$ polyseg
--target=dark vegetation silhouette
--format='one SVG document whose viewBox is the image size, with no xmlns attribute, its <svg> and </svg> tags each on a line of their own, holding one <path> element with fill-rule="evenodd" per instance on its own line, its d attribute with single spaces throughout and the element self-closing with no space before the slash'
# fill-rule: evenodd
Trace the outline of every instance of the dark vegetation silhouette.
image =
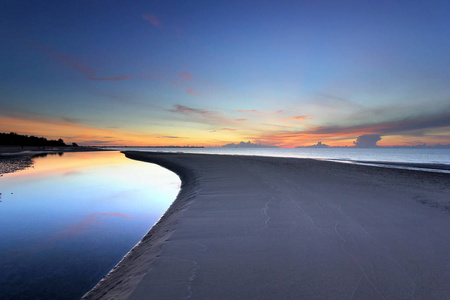
<svg viewBox="0 0 450 300">
<path fill-rule="evenodd" d="M 54 140 L 47 140 L 46 138 L 42 137 L 29 136 L 25 135 L 20 135 L 16 133 L 12 132 L 10 133 L 0 133 L 0 145 L 4 145 L 25 146 L 36 146 L 40 147 L 47 146 L 67 146 L 62 139 Z"/>
</svg>

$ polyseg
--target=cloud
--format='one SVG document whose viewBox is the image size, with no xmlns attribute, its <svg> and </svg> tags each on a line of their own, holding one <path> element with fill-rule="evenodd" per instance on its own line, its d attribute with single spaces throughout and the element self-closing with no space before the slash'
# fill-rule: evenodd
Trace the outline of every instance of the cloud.
<svg viewBox="0 0 450 300">
<path fill-rule="evenodd" d="M 182 137 L 174 136 L 162 136 L 162 138 L 177 139 L 181 138 Z"/>
<path fill-rule="evenodd" d="M 260 114 L 264 114 L 263 112 L 253 109 L 251 110 L 236 110 L 236 112 L 243 113 L 249 113 Z"/>
<path fill-rule="evenodd" d="M 179 77 L 184 80 L 190 80 L 194 78 L 193 74 L 191 74 L 187 72 L 181 72 L 177 74 L 179 75 Z"/>
<path fill-rule="evenodd" d="M 133 77 L 144 79 L 164 79 L 165 77 L 164 75 L 156 74 L 142 74 L 138 75 L 134 75 Z"/>
<path fill-rule="evenodd" d="M 72 123 L 79 123 L 83 120 L 77 118 L 65 117 L 61 117 L 61 119 L 63 122 Z"/>
<path fill-rule="evenodd" d="M 240 122 L 244 122 L 248 120 L 249 119 L 235 119 L 235 121 Z"/>
<path fill-rule="evenodd" d="M 180 105 L 173 105 L 174 108 L 168 111 L 174 112 L 189 113 L 200 114 L 204 115 L 205 114 L 209 114 L 212 112 L 208 111 L 199 109 L 191 108 L 186 106 Z"/>
<path fill-rule="evenodd" d="M 225 131 L 237 131 L 237 129 L 231 128 L 221 128 L 219 129 L 213 130 L 210 132 Z"/>
<path fill-rule="evenodd" d="M 107 145 L 112 143 L 113 142 L 121 142 L 119 141 L 113 141 L 107 140 L 109 141 L 101 140 L 85 140 L 84 143 L 88 145 L 105 145 L 105 144 Z"/>
<path fill-rule="evenodd" d="M 365 134 L 367 135 L 362 135 L 358 137 L 356 141 L 353 142 L 355 146 L 355 147 L 362 148 L 373 148 L 378 146 L 376 145 L 379 140 L 381 140 L 381 136 L 378 134 Z"/>
<path fill-rule="evenodd" d="M 279 110 L 274 112 L 267 112 L 261 111 L 254 109 L 250 109 L 252 110 L 236 110 L 236 112 L 242 113 L 246 113 L 262 115 L 275 115 L 283 113 L 283 110 Z"/>
<path fill-rule="evenodd" d="M 180 113 L 186 115 L 193 115 L 200 116 L 206 119 L 214 121 L 226 122 L 230 121 L 228 119 L 220 115 L 220 113 L 214 111 L 210 111 L 201 109 L 191 108 L 186 106 L 180 105 L 174 105 L 173 108 L 168 111 L 175 113 Z"/>
<path fill-rule="evenodd" d="M 90 80 L 99 81 L 119 81 L 132 78 L 132 76 L 130 75 L 123 75 L 125 76 L 116 77 L 102 78 L 91 77 L 87 78 Z"/>
<path fill-rule="evenodd" d="M 143 19 L 147 21 L 151 24 L 157 27 L 161 27 L 161 23 L 157 17 L 153 15 L 150 15 L 146 13 L 143 13 L 142 16 Z"/>
<path fill-rule="evenodd" d="M 450 128 L 450 110 L 443 109 L 444 113 L 440 113 L 430 114 L 426 116 L 415 116 L 397 120 L 360 124 L 349 126 L 321 126 L 311 127 L 302 131 L 294 131 L 284 130 L 276 131 L 257 137 L 261 140 L 266 141 L 272 141 L 278 145 L 289 146 L 293 146 L 307 143 L 312 139 L 325 139 L 328 141 L 333 140 L 339 143 L 340 141 L 352 139 L 363 136 L 369 135 L 373 135 L 372 145 L 374 145 L 373 141 L 378 137 L 393 135 L 398 135 L 416 137 L 430 137 L 433 131 L 444 129 L 445 130 Z M 362 146 L 364 142 L 370 143 L 367 137 L 363 137 L 361 141 L 357 144 Z"/>
<path fill-rule="evenodd" d="M 366 124 L 359 124 L 351 126 L 347 126 L 343 127 L 339 126 L 325 126 L 313 128 L 307 132 L 317 134 L 348 133 L 357 133 L 364 132 L 382 135 L 404 133 L 410 131 L 431 129 L 450 126 L 450 112 L 443 112 L 445 113 L 440 113 L 423 116 L 408 117 L 400 120 L 388 121 Z"/>
<path fill-rule="evenodd" d="M 68 68 L 76 71 L 86 76 L 89 80 L 98 81 L 118 81 L 132 78 L 134 76 L 127 75 L 116 77 L 96 77 L 96 70 L 89 66 L 81 59 L 77 57 L 73 56 L 69 56 L 58 53 L 56 51 L 52 50 L 47 46 L 43 45 L 36 45 L 35 49 L 61 62 Z M 140 77 L 147 78 L 162 78 L 158 75 L 151 75 L 145 74 Z"/>
<path fill-rule="evenodd" d="M 289 120 L 303 121 L 309 119 L 311 119 L 311 116 L 309 115 L 304 115 L 300 116 L 296 116 L 288 118 L 283 119 L 283 121 L 291 121 Z"/>
<path fill-rule="evenodd" d="M 348 109 L 353 108 L 360 109 L 364 107 L 362 106 L 344 98 L 324 93 L 317 93 L 317 95 L 321 98 L 319 99 L 314 101 L 311 103 L 316 105 L 323 106 L 327 106 L 333 108 L 345 106 Z"/>
<path fill-rule="evenodd" d="M 190 95 L 197 96 L 201 95 L 192 88 L 190 88 L 185 91 Z"/>
<path fill-rule="evenodd" d="M 79 58 L 70 56 L 62 55 L 51 51 L 47 49 L 44 49 L 40 48 L 44 51 L 43 52 L 56 59 L 62 62 L 69 68 L 77 71 L 87 76 L 94 76 L 96 72 L 95 71 L 95 70 L 85 65 Z"/>
<path fill-rule="evenodd" d="M 264 125 L 273 127 L 282 128 L 291 128 L 291 126 L 286 125 L 282 125 L 267 123 L 261 123 Z"/>
<path fill-rule="evenodd" d="M 181 38 L 182 37 L 184 33 L 184 29 L 183 28 L 179 26 L 175 26 L 174 28 L 174 32 L 177 37 L 177 38 Z"/>
</svg>

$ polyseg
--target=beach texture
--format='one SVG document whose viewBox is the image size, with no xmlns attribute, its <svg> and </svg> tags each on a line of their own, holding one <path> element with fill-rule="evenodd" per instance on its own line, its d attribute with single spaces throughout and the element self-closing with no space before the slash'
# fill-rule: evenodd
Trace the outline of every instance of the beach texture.
<svg viewBox="0 0 450 300">
<path fill-rule="evenodd" d="M 161 219 L 115 269 L 83 298 L 87 299 L 450 299 L 450 174 L 444 174 L 354 165 L 305 159 L 166 153 L 125 152 L 129 158 L 156 163 L 177 173 L 182 179 L 182 188 L 176 200 Z"/>
</svg>

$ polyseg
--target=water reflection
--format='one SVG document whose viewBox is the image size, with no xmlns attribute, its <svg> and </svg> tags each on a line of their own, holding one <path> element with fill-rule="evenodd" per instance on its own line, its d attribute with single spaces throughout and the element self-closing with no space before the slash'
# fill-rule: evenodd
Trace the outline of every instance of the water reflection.
<svg viewBox="0 0 450 300">
<path fill-rule="evenodd" d="M 14 299 L 78 299 L 107 273 L 141 238 L 168 207 L 178 192 L 180 184 L 179 178 L 171 172 L 156 165 L 134 161 L 126 158 L 118 152 L 81 152 L 35 158 L 33 167 L 19 172 L 7 174 L 0 178 L 0 191 L 2 198 L 0 205 L 0 218 L 2 222 L 0 229 L 0 289 L 3 297 Z"/>
<path fill-rule="evenodd" d="M 54 155 L 63 156 L 64 152 L 54 152 L 52 153 L 41 153 L 35 154 L 31 157 L 33 158 L 42 157 L 46 157 L 50 155 Z"/>
</svg>

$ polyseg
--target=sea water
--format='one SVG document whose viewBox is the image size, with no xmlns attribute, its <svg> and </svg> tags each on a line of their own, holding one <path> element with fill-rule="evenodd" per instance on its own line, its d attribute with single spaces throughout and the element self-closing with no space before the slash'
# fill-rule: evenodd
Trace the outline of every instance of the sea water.
<svg viewBox="0 0 450 300">
<path fill-rule="evenodd" d="M 243 148 L 226 148 L 216 147 L 194 148 L 151 148 L 139 147 L 135 148 L 129 147 L 119 148 L 117 149 L 124 150 L 151 151 L 194 153 L 233 155 L 264 156 L 277 157 L 308 158 L 326 160 L 331 160 L 340 162 L 360 164 L 368 164 L 378 166 L 412 169 L 417 169 L 429 171 L 449 173 L 450 167 L 450 149 L 426 148 L 392 148 L 388 147 L 370 148 L 357 148 L 353 147 L 333 148 Z M 409 166 L 407 164 L 420 164 L 425 165 L 420 168 Z M 434 168 L 433 165 L 442 165 L 449 169 L 444 169 Z M 393 163 L 403 164 L 405 165 L 397 165 Z"/>
<path fill-rule="evenodd" d="M 146 233 L 167 209 L 176 197 L 180 187 L 180 181 L 177 175 L 157 165 L 132 160 L 117 152 L 90 152 L 68 153 L 34 158 L 34 163 L 31 168 L 13 173 L 3 174 L 0 178 L 0 299 L 78 299 L 91 288 L 119 262 L 122 258 Z"/>
</svg>

